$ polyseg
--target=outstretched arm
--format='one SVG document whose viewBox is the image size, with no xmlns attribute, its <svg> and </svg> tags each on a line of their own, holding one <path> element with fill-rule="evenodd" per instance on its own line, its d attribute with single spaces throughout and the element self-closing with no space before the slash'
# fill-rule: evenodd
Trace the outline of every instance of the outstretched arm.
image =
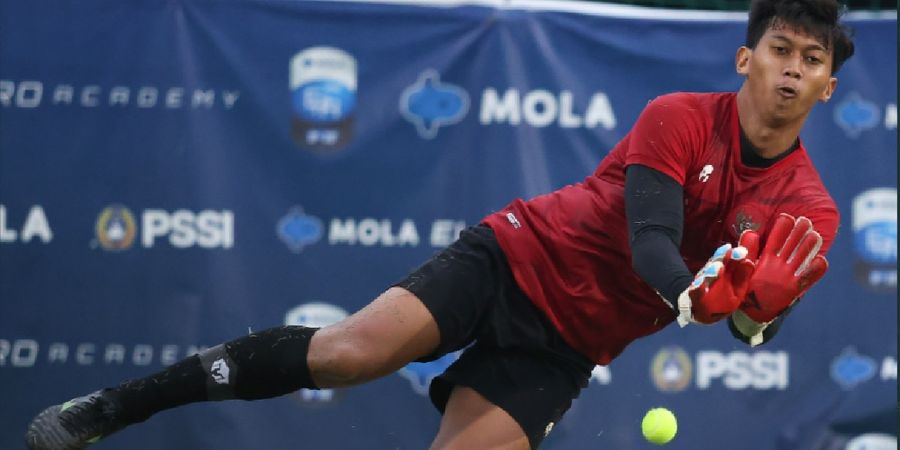
<svg viewBox="0 0 900 450">
<path fill-rule="evenodd" d="M 745 295 L 754 266 L 747 256 L 747 250 L 741 247 L 733 249 L 727 244 L 717 249 L 707 264 L 695 275 L 691 274 L 679 252 L 683 224 L 682 187 L 678 182 L 663 173 L 642 165 L 631 165 L 626 169 L 625 202 L 632 254 L 632 265 L 640 277 L 659 293 L 662 298 L 678 313 L 678 322 L 682 327 L 692 322 L 713 323 L 729 315 L 736 310 Z"/>
<path fill-rule="evenodd" d="M 679 251 L 683 228 L 683 187 L 675 180 L 659 171 L 635 163 L 626 169 L 625 190 L 625 203 L 632 256 L 632 266 L 638 275 L 672 305 L 676 305 L 678 297 L 689 285 L 694 277 L 684 262 Z"/>
</svg>

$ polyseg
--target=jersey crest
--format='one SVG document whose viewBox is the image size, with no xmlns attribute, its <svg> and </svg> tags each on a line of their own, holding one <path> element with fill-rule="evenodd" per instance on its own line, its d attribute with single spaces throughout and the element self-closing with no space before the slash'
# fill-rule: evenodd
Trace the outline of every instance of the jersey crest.
<svg viewBox="0 0 900 450">
<path fill-rule="evenodd" d="M 745 209 L 741 208 L 736 212 L 734 224 L 732 224 L 732 228 L 736 236 L 740 236 L 744 230 L 749 230 L 758 231 L 760 227 L 760 224 L 756 222 L 752 216 L 747 213 Z"/>
</svg>

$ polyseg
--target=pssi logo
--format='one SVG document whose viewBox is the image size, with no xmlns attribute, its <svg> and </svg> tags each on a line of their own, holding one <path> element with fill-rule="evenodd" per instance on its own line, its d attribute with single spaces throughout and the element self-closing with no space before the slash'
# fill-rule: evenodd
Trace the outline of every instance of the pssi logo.
<svg viewBox="0 0 900 450">
<path fill-rule="evenodd" d="M 415 83 L 409 86 L 402 92 L 399 105 L 401 113 L 407 120 L 414 124 L 419 135 L 424 139 L 434 139 L 441 127 L 457 123 L 463 119 L 468 112 L 470 100 L 467 92 L 461 88 L 452 84 L 441 82 L 438 72 L 432 69 L 428 69 L 421 74 Z"/>
<path fill-rule="evenodd" d="M 349 53 L 337 48 L 320 46 L 305 49 L 292 56 L 290 63 L 290 79 L 289 84 L 292 100 L 292 109 L 291 130 L 293 139 L 298 145 L 315 150 L 330 150 L 337 149 L 347 144 L 353 137 L 353 114 L 356 104 L 357 78 L 357 61 Z"/>
<path fill-rule="evenodd" d="M 742 390 L 746 389 L 759 390 L 786 390 L 789 385 L 789 360 L 787 352 L 781 351 L 774 352 L 762 351 L 755 351 L 751 353 L 736 351 L 725 353 L 714 351 L 701 351 L 696 354 L 696 382 L 697 388 L 702 390 L 709 389 L 716 381 L 720 381 L 725 388 L 731 390 Z"/>
<path fill-rule="evenodd" d="M 111 205 L 102 210 L 95 224 L 95 232 L 99 243 L 105 250 L 114 251 L 120 251 L 131 247 L 137 232 L 137 226 L 133 215 L 129 209 L 120 205 Z"/>
<path fill-rule="evenodd" d="M 692 365 L 690 355 L 680 348 L 672 346 L 663 348 L 654 358 L 651 365 L 651 377 L 659 390 L 669 392 L 679 392 L 687 389 L 692 379 L 692 368 L 695 373 L 694 382 L 697 389 L 702 390 L 711 389 L 720 382 L 725 389 L 734 390 L 786 390 L 789 384 L 789 364 L 788 353 L 781 351 L 776 352 L 758 351 L 750 353 L 737 351 L 726 353 L 715 351 L 698 351 Z"/>
<path fill-rule="evenodd" d="M 689 356 L 682 348 L 675 346 L 669 346 L 661 349 L 654 357 L 651 364 L 651 378 L 654 384 L 660 391 L 667 392 L 679 392 L 685 390 L 691 382 L 692 376 L 692 364 Z"/>
<path fill-rule="evenodd" d="M 99 215 L 95 224 L 96 239 L 92 244 L 109 251 L 120 251 L 130 248 L 135 240 L 136 235 L 140 232 L 140 242 L 142 247 L 151 248 L 157 245 L 160 238 L 165 239 L 174 248 L 185 248 L 198 247 L 210 249 L 215 248 L 227 249 L 233 247 L 234 239 L 234 213 L 228 210 L 217 211 L 207 210 L 197 212 L 181 209 L 171 212 L 158 209 L 148 209 L 141 212 L 140 228 L 136 222 L 135 217 L 127 207 L 120 205 L 110 205 L 103 209 Z"/>
</svg>

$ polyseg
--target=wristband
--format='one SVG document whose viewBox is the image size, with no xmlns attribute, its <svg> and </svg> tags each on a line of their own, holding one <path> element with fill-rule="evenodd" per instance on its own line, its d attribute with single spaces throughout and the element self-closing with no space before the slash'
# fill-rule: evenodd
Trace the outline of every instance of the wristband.
<svg viewBox="0 0 900 450">
<path fill-rule="evenodd" d="M 742 310 L 738 309 L 732 315 L 732 321 L 735 327 L 738 331 L 749 339 L 750 346 L 753 347 L 760 345 L 763 341 L 763 332 L 772 322 L 768 322 L 760 323 L 755 321 L 745 314 Z"/>
</svg>

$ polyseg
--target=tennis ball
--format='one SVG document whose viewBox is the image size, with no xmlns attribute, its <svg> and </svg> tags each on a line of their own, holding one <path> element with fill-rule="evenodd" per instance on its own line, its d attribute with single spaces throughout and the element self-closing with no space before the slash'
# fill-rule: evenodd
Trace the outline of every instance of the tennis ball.
<svg viewBox="0 0 900 450">
<path fill-rule="evenodd" d="M 674 415 L 669 409 L 658 407 L 648 411 L 643 418 L 641 426 L 643 435 L 649 442 L 660 445 L 666 444 L 673 439 L 677 432 L 677 421 Z"/>
</svg>

